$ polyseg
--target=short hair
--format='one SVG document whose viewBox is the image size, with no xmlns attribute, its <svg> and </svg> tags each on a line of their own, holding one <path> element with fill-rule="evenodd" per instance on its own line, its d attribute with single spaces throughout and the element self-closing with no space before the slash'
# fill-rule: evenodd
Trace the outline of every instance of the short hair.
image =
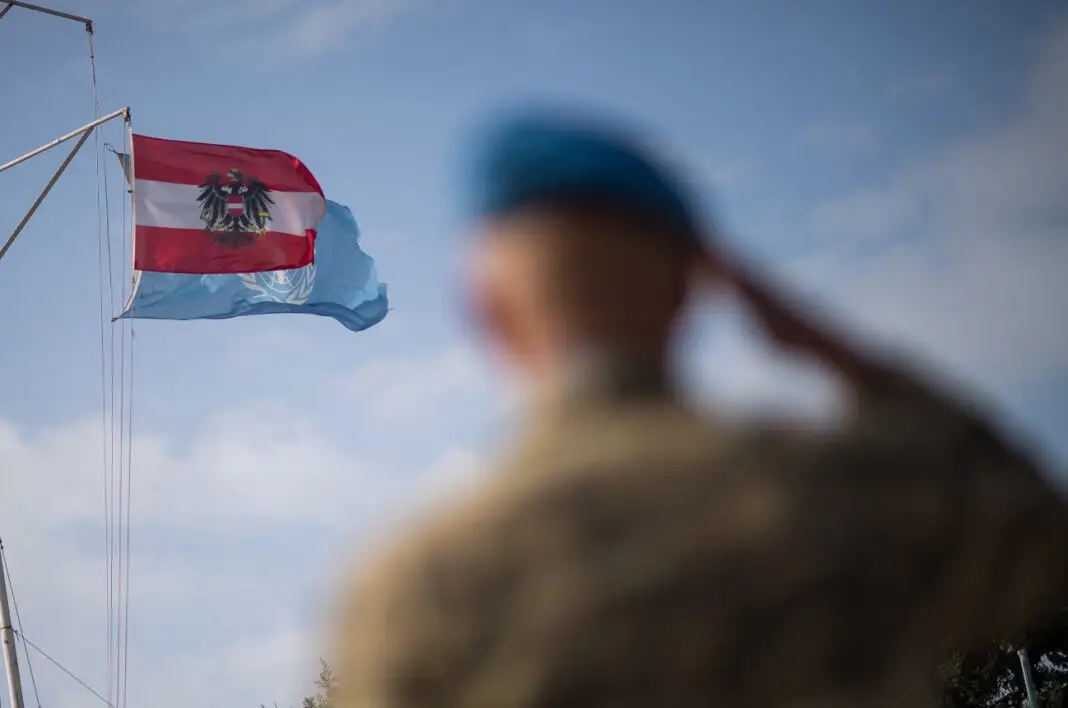
<svg viewBox="0 0 1068 708">
<path fill-rule="evenodd" d="M 688 221 L 681 220 L 661 211 L 650 209 L 646 205 L 595 192 L 563 192 L 556 194 L 548 194 L 529 204 L 525 208 L 572 219 L 594 226 L 601 225 L 608 227 L 621 238 L 635 237 L 657 242 L 667 251 L 693 255 L 702 248 L 701 239 Z"/>
<path fill-rule="evenodd" d="M 512 217 L 544 220 L 548 226 L 526 236 L 536 243 L 541 242 L 545 297 L 557 314 L 571 320 L 595 320 L 612 328 L 658 327 L 671 321 L 680 308 L 685 297 L 687 266 L 700 249 L 700 243 L 687 225 L 641 205 L 598 194 L 572 193 L 548 195 L 513 211 Z"/>
</svg>

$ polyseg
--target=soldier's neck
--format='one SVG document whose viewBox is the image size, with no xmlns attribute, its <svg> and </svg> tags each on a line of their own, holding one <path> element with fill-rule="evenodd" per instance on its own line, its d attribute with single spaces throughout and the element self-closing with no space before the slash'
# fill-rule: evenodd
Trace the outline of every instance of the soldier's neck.
<svg viewBox="0 0 1068 708">
<path fill-rule="evenodd" d="M 643 349 L 614 346 L 593 341 L 583 341 L 563 348 L 545 361 L 538 379 L 539 398 L 548 403 L 577 398 L 626 398 L 639 396 L 668 394 L 673 389 L 666 351 L 658 347 Z"/>
</svg>

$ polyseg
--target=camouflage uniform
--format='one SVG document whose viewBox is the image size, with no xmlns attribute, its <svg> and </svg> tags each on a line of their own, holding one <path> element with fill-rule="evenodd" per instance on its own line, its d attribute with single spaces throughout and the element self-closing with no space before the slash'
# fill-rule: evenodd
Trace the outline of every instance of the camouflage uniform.
<svg viewBox="0 0 1068 708">
<path fill-rule="evenodd" d="M 1068 509 L 1026 458 L 1005 444 L 973 411 L 891 369 L 857 395 L 856 415 L 838 433 L 817 434 L 776 426 L 744 426 L 697 417 L 657 369 L 606 362 L 539 410 L 495 479 L 471 499 L 438 515 L 371 565 L 347 609 L 338 652 L 343 685 L 338 708 L 470 708 L 762 706 L 918 706 L 930 699 L 936 661 L 946 644 L 1009 634 L 1035 623 L 1068 597 Z"/>
<path fill-rule="evenodd" d="M 703 419 L 682 401 L 661 367 L 608 358 L 591 362 L 537 411 L 493 480 L 472 497 L 437 514 L 371 565 L 351 598 L 340 631 L 338 708 L 686 708 L 702 706 L 918 706 L 929 700 L 938 654 L 950 643 L 1007 635 L 1038 621 L 1065 600 L 1068 587 L 1068 511 L 1026 458 L 1007 446 L 971 411 L 895 369 L 865 372 L 853 418 L 835 434 Z M 685 239 L 699 233 L 693 210 L 669 176 L 609 131 L 548 118 L 506 124 L 474 161 L 472 202 L 482 218 L 561 194 L 595 195 L 654 213 Z"/>
</svg>

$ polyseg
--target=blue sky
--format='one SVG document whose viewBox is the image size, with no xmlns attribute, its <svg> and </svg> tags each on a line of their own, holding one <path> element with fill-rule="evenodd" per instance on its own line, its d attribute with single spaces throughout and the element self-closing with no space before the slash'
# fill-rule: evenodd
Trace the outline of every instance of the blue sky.
<svg viewBox="0 0 1068 708">
<path fill-rule="evenodd" d="M 132 106 L 135 131 L 154 136 L 285 149 L 307 162 L 330 197 L 352 207 L 396 308 L 382 325 L 355 336 L 328 319 L 274 315 L 218 323 L 136 323 L 132 614 L 130 700 L 171 704 L 212 701 L 236 705 L 295 702 L 310 683 L 338 567 L 408 510 L 470 481 L 473 467 L 511 420 L 504 382 L 472 341 L 462 315 L 463 222 L 456 206 L 455 168 L 463 136 L 488 112 L 519 100 L 576 101 L 638 120 L 688 172 L 695 192 L 740 247 L 764 259 L 801 291 L 877 341 L 894 343 L 970 389 L 1061 472 L 1068 461 L 1068 326 L 1061 310 L 1067 301 L 1068 194 L 1068 14 L 1054 1 L 941 3 L 907 0 L 871 7 L 844 0 L 515 2 L 511 0 L 243 0 L 227 3 L 54 0 L 60 8 L 94 17 L 101 109 Z M 0 333 L 0 533 L 8 549 L 28 635 L 97 686 L 105 687 L 96 169 L 90 141 L 0 266 L 0 301 L 9 303 Z M 80 26 L 15 9 L 0 24 L 0 158 L 16 156 L 88 121 L 93 115 L 86 42 Z M 736 406 L 781 403 L 806 412 L 824 407 L 829 386 L 815 371 L 768 356 L 732 311 L 696 310 L 684 363 L 702 402 Z M 63 156 L 61 149 L 0 175 L 0 228 L 12 229 Z M 81 689 L 37 661 L 43 698 L 72 706 Z M 113 237 L 121 226 L 119 171 L 109 166 Z M 122 134 L 116 122 L 103 135 L 117 145 Z"/>
</svg>

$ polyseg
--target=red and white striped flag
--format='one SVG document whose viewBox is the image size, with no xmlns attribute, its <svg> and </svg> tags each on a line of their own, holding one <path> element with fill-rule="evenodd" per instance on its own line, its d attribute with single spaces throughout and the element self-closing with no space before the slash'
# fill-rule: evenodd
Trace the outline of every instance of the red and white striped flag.
<svg viewBox="0 0 1068 708">
<path fill-rule="evenodd" d="M 247 273 L 301 268 L 313 262 L 315 230 L 326 212 L 326 200 L 316 179 L 299 159 L 280 151 L 169 140 L 133 135 L 135 219 L 134 269 L 145 271 L 196 274 Z"/>
</svg>

